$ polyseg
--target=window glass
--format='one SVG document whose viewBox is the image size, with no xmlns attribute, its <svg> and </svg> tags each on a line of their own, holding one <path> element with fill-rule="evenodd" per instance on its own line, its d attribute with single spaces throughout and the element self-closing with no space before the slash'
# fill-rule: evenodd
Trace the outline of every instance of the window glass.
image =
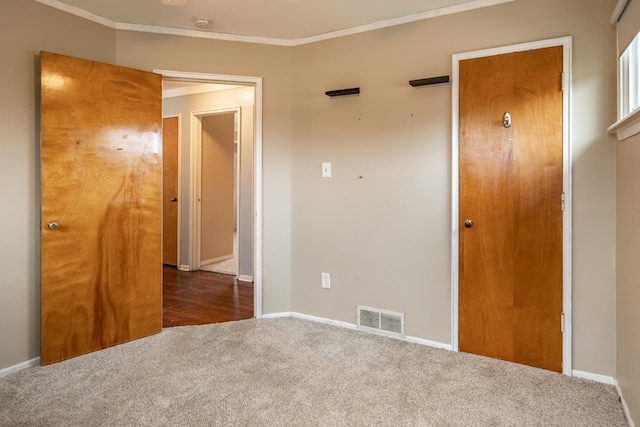
<svg viewBox="0 0 640 427">
<path fill-rule="evenodd" d="M 635 110 L 640 107 L 640 80 L 639 76 L 640 72 L 640 33 L 634 39 L 628 47 L 623 53 L 620 58 L 620 101 L 619 118 L 623 118 Z"/>
</svg>

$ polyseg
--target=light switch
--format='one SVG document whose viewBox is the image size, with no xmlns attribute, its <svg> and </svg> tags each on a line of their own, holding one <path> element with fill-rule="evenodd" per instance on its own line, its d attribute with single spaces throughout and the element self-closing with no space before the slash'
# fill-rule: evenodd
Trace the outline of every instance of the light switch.
<svg viewBox="0 0 640 427">
<path fill-rule="evenodd" d="M 322 177 L 325 178 L 330 178 L 331 176 L 331 162 L 323 162 L 322 165 Z"/>
<path fill-rule="evenodd" d="M 321 284 L 322 288 L 329 289 L 331 286 L 331 278 L 330 273 L 324 272 L 322 272 L 321 275 Z"/>
</svg>

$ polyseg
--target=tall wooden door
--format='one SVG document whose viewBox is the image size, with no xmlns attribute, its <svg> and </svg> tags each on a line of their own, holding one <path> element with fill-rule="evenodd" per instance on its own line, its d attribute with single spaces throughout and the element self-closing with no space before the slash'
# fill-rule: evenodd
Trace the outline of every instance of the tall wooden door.
<svg viewBox="0 0 640 427">
<path fill-rule="evenodd" d="M 46 364 L 157 333 L 162 327 L 161 211 L 161 75 L 49 53 L 43 51 L 40 56 L 41 72 L 41 331 L 41 363 Z"/>
<path fill-rule="evenodd" d="M 178 197 L 178 143 L 179 121 L 178 117 L 163 118 L 163 263 L 168 265 L 177 266 L 177 257 Z"/>
<path fill-rule="evenodd" d="M 563 172 L 562 46 L 459 61 L 459 90 L 459 350 L 561 372 L 562 368 L 562 218 Z"/>
</svg>

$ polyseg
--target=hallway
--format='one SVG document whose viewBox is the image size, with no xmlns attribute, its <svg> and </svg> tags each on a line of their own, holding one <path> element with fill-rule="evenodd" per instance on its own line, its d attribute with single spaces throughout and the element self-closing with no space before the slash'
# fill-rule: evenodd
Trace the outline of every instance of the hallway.
<svg viewBox="0 0 640 427">
<path fill-rule="evenodd" d="M 254 309 L 253 296 L 254 292 L 253 284 L 249 282 L 237 281 L 234 276 L 204 271 L 187 272 L 178 270 L 174 267 L 164 265 L 163 270 L 163 327 L 194 325 L 225 322 L 252 318 Z"/>
</svg>

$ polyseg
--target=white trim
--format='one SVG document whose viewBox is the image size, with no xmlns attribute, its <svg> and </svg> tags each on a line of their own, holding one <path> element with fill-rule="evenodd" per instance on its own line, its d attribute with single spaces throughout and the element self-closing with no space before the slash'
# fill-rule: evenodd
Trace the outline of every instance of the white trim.
<svg viewBox="0 0 640 427">
<path fill-rule="evenodd" d="M 629 424 L 629 427 L 635 427 L 635 423 L 631 415 L 630 410 L 626 401 L 623 396 L 622 391 L 616 378 L 615 380 L 615 384 L 614 384 L 622 405 L 624 414 L 628 424 Z"/>
<path fill-rule="evenodd" d="M 408 342 L 426 346 L 445 350 L 452 351 L 453 349 L 451 345 L 449 344 L 442 343 L 424 339 L 410 336 L 407 336 L 405 340 Z"/>
<path fill-rule="evenodd" d="M 516 0 L 476 0 L 397 18 L 389 19 L 341 30 L 295 39 L 286 39 L 239 35 L 184 29 L 180 29 L 158 26 L 124 23 L 117 22 L 94 14 L 73 6 L 68 5 L 57 0 L 36 0 L 36 1 L 77 16 L 117 30 L 123 30 L 210 39 L 241 42 L 282 46 L 297 46 L 361 33 L 423 20 L 511 2 Z"/>
<path fill-rule="evenodd" d="M 245 275 L 238 275 L 237 278 L 237 280 L 247 282 L 253 282 L 253 276 Z"/>
<path fill-rule="evenodd" d="M 615 134 L 619 141 L 627 139 L 639 133 L 640 133 L 640 107 L 634 111 L 612 125 L 606 130 L 611 134 Z"/>
<path fill-rule="evenodd" d="M 609 385 L 615 385 L 615 381 L 614 377 L 582 371 L 576 370 L 571 371 L 571 376 L 575 377 Z"/>
<path fill-rule="evenodd" d="M 458 239 L 459 235 L 458 224 L 459 202 L 458 198 L 459 186 L 458 176 L 459 168 L 458 136 L 459 110 L 458 100 L 459 94 L 459 64 L 461 60 L 523 51 L 558 46 L 563 46 L 563 70 L 566 77 L 566 86 L 563 92 L 563 189 L 565 197 L 565 208 L 563 214 L 563 311 L 565 319 L 563 337 L 563 374 L 571 376 L 572 370 L 572 249 L 572 206 L 571 161 L 572 157 L 571 144 L 571 108 L 572 72 L 571 68 L 572 48 L 572 37 L 563 37 L 526 43 L 457 54 L 452 55 L 452 212 L 451 222 L 452 230 L 452 260 L 451 271 L 452 281 L 451 334 L 452 350 L 459 351 L 458 334 L 458 265 L 459 261 L 458 252 Z"/>
<path fill-rule="evenodd" d="M 357 326 L 351 323 L 339 321 L 331 319 L 304 314 L 296 312 L 283 312 L 281 313 L 277 313 L 265 314 L 262 318 L 283 318 L 290 317 L 307 320 L 330 325 L 341 327 L 354 330 L 357 330 Z"/>
<path fill-rule="evenodd" d="M 279 313 L 263 314 L 263 319 L 284 318 L 290 317 L 307 320 L 330 325 L 377 335 L 408 342 L 435 348 L 448 350 L 452 350 L 451 345 L 410 336 L 400 337 L 397 335 L 392 335 L 382 334 L 373 330 L 359 328 L 356 324 L 320 317 L 294 312 L 283 312 Z"/>
<path fill-rule="evenodd" d="M 189 265 L 179 265 L 178 268 L 179 271 L 191 271 L 189 267 Z"/>
<path fill-rule="evenodd" d="M 472 10 L 511 2 L 516 0 L 476 0 L 468 2 L 415 14 L 392 19 L 385 20 L 350 28 L 292 40 L 288 41 L 290 46 L 297 46 L 362 33 L 395 26 L 433 18 Z"/>
<path fill-rule="evenodd" d="M 153 71 L 171 79 L 182 79 L 190 81 L 197 81 L 215 83 L 230 83 L 248 85 L 253 85 L 255 89 L 254 105 L 255 109 L 254 146 L 254 239 L 253 243 L 254 269 L 253 273 L 254 293 L 254 318 L 262 318 L 262 302 L 263 242 L 262 211 L 263 175 L 262 160 L 263 152 L 262 148 L 263 114 L 263 83 L 261 77 L 198 73 L 164 70 L 155 70 Z M 181 265 L 181 270 L 185 265 Z"/>
<path fill-rule="evenodd" d="M 217 109 L 191 112 L 191 139 L 190 143 L 191 175 L 190 183 L 195 183 L 195 187 L 190 187 L 191 203 L 191 211 L 196 214 L 191 216 L 194 222 L 189 226 L 192 245 L 192 255 L 190 263 L 192 270 L 198 270 L 202 265 L 206 265 L 211 263 L 233 258 L 233 254 L 212 259 L 202 260 L 201 255 L 202 205 L 201 201 L 202 189 L 202 118 L 215 115 L 233 113 L 236 119 L 240 124 L 241 108 L 239 107 Z M 238 246 L 240 241 L 241 228 L 237 220 Z M 238 186 L 238 191 L 235 196 L 239 214 L 239 196 L 240 192 Z M 238 171 L 239 169 L 240 159 L 239 150 L 236 158 Z M 238 259 L 240 252 L 238 248 Z M 237 146 L 241 146 L 240 141 Z M 238 260 L 238 267 L 240 264 Z"/>
<path fill-rule="evenodd" d="M 0 370 L 0 378 L 4 377 L 19 371 L 36 366 L 40 365 L 40 356 L 26 361 Z"/>
<path fill-rule="evenodd" d="M 618 0 L 618 1 L 611 16 L 610 21 L 611 24 L 617 24 L 623 14 L 626 7 L 629 2 L 629 0 Z"/>
<path fill-rule="evenodd" d="M 163 90 L 163 99 L 205 93 L 216 92 L 235 89 L 242 86 L 238 85 L 220 85 L 220 86 L 210 83 L 201 84 L 192 86 L 179 87 L 172 89 Z"/>
<path fill-rule="evenodd" d="M 122 30 L 170 35 L 198 38 L 227 41 L 270 45 L 283 46 L 297 46 L 296 40 L 240 35 L 195 30 L 183 29 L 138 24 L 118 23 L 114 23 L 115 29 Z"/>
<path fill-rule="evenodd" d="M 210 259 L 205 260 L 201 260 L 201 265 L 206 265 L 219 262 L 226 261 L 226 260 L 234 258 L 234 254 L 229 254 L 231 255 L 226 255 Z"/>
</svg>

